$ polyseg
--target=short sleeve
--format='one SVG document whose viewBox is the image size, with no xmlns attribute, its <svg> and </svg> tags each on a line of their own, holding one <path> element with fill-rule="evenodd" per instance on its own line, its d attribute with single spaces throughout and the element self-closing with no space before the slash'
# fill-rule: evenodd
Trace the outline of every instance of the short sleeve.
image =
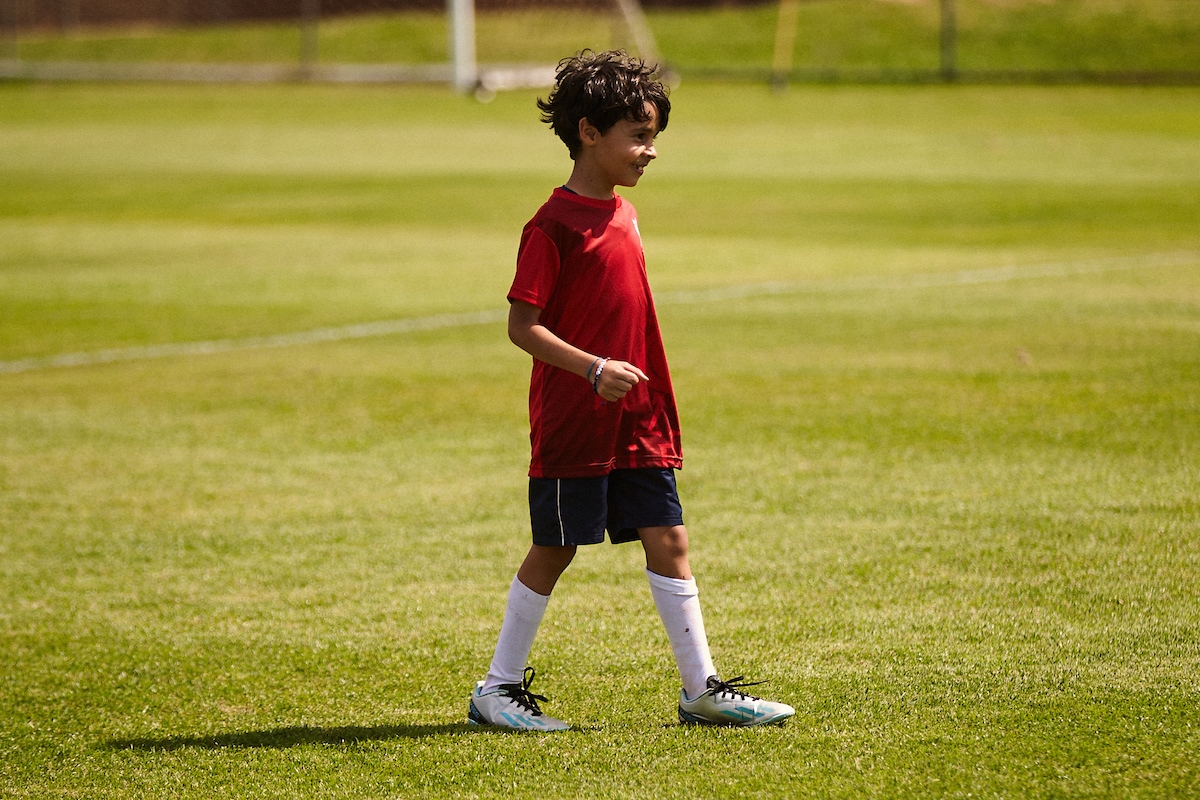
<svg viewBox="0 0 1200 800">
<path fill-rule="evenodd" d="M 530 226 L 523 234 L 518 254 L 516 275 L 507 297 L 510 302 L 522 301 L 544 309 L 548 303 L 558 279 L 561 261 L 558 249 L 548 234 L 539 227 Z"/>
</svg>

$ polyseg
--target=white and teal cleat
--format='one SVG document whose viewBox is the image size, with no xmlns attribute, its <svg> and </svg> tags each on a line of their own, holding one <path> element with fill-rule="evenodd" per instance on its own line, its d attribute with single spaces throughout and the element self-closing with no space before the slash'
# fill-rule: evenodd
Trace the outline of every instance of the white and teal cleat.
<svg viewBox="0 0 1200 800">
<path fill-rule="evenodd" d="M 709 676 L 707 683 L 707 690 L 694 699 L 688 699 L 685 691 L 681 691 L 678 712 L 680 721 L 685 724 L 745 727 L 779 724 L 795 714 L 794 708 L 786 704 L 765 700 L 745 693 L 740 690 L 758 683 L 744 683 L 741 676 L 728 681 L 722 681 L 716 676 Z"/>
<path fill-rule="evenodd" d="M 535 673 L 532 668 L 526 667 L 522 683 L 506 684 L 488 692 L 483 692 L 483 680 L 477 683 L 469 704 L 468 723 L 475 725 L 490 725 L 514 730 L 548 732 L 568 730 L 569 725 L 542 712 L 537 701 L 547 702 L 546 698 L 528 691 Z"/>
</svg>

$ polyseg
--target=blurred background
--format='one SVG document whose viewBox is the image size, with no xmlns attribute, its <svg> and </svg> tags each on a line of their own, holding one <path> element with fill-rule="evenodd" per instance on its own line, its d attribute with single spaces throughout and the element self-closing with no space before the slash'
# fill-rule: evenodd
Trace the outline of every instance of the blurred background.
<svg viewBox="0 0 1200 800">
<path fill-rule="evenodd" d="M 46 78 L 171 78 L 244 81 L 307 78 L 320 80 L 454 82 L 498 88 L 545 84 L 557 59 L 584 47 L 623 47 L 664 64 L 682 76 L 741 80 L 909 82 L 934 81 L 1200 83 L 1200 4 L 1194 0 L 681 0 L 480 0 L 385 0 L 0 0 L 2 76 Z"/>
</svg>

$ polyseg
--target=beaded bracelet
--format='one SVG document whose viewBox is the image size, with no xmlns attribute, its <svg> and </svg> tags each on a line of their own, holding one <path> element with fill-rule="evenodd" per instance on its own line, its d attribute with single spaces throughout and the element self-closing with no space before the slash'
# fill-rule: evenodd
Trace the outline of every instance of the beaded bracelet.
<svg viewBox="0 0 1200 800">
<path fill-rule="evenodd" d="M 598 356 L 592 363 L 589 367 L 585 374 L 585 379 L 591 382 L 592 378 L 592 372 L 595 367 L 604 359 Z"/>
<path fill-rule="evenodd" d="M 596 394 L 599 394 L 598 387 L 600 379 L 608 360 L 607 358 L 601 358 L 595 372 L 594 378 L 592 382 L 593 389 Z"/>
</svg>

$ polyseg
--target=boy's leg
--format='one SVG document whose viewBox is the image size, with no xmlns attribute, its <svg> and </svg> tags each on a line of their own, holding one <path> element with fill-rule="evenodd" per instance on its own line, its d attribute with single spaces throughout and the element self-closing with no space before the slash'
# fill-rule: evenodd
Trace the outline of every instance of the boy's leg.
<svg viewBox="0 0 1200 800">
<path fill-rule="evenodd" d="M 577 548 L 573 546 L 545 546 L 533 544 L 518 571 L 517 576 L 523 584 L 539 594 L 547 596 L 551 594 L 558 579 L 574 558 Z"/>
<path fill-rule="evenodd" d="M 665 577 L 687 580 L 692 578 L 688 557 L 688 535 L 684 525 L 639 528 L 637 532 L 645 551 L 647 568 L 652 572 Z"/>
<path fill-rule="evenodd" d="M 695 581 L 691 576 L 687 558 L 687 534 L 683 526 L 639 529 L 638 533 L 646 550 L 649 580 L 656 607 L 666 627 L 684 687 L 678 710 L 680 721 L 690 724 L 752 726 L 780 723 L 796 713 L 791 706 L 746 694 L 743 689 L 748 686 L 740 677 L 727 682 L 718 677 L 709 652 Z"/>
<path fill-rule="evenodd" d="M 529 691 L 534 675 L 532 668 L 526 667 L 528 657 L 555 583 L 575 555 L 574 546 L 549 547 L 533 545 L 510 587 L 504 619 L 491 665 L 485 679 L 477 683 L 469 704 L 468 721 L 473 724 L 489 724 L 517 730 L 559 731 L 568 729 L 568 724 L 542 713 L 537 702 L 544 698 Z"/>
<path fill-rule="evenodd" d="M 576 547 L 547 547 L 533 544 L 510 587 L 504 619 L 491 665 L 484 681 L 483 691 L 489 691 L 502 685 L 520 683 L 525 669 L 530 651 L 553 589 L 558 579 L 575 555 Z"/>
<path fill-rule="evenodd" d="M 527 730 L 565 730 L 568 725 L 543 713 L 537 703 L 546 699 L 529 691 L 534 674 L 526 664 L 549 599 L 558 579 L 573 559 L 578 545 L 599 543 L 604 540 L 607 484 L 607 475 L 589 478 L 529 478 L 530 519 L 533 542 L 511 585 L 504 618 L 493 659 L 485 680 L 478 682 L 469 705 L 469 722 Z"/>
<path fill-rule="evenodd" d="M 647 572 L 655 605 L 666 629 L 685 692 L 688 697 L 695 697 L 707 690 L 708 677 L 717 675 L 710 652 L 703 621 L 696 583 L 691 574 L 688 558 L 688 543 L 686 527 L 680 525 L 637 529 L 646 554 Z"/>
</svg>

